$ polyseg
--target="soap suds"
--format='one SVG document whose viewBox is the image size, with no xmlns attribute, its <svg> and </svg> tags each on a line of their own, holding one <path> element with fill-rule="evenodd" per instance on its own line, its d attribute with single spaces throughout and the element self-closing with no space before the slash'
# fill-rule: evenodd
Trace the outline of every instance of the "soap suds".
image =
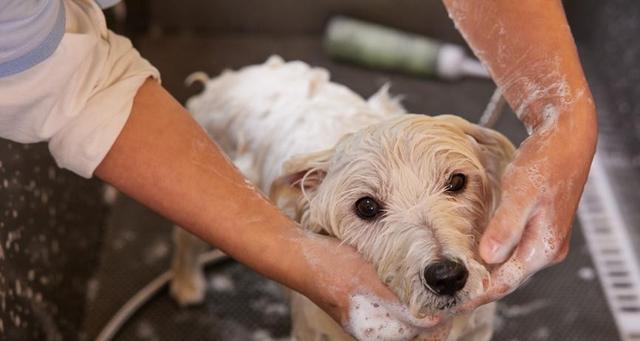
<svg viewBox="0 0 640 341">
<path fill-rule="evenodd" d="M 250 302 L 250 307 L 255 310 L 260 312 L 267 316 L 277 315 L 284 316 L 289 313 L 289 309 L 288 305 L 284 304 L 285 303 L 275 301 L 275 302 L 270 299 L 265 297 L 262 297 L 258 299 Z"/>
<path fill-rule="evenodd" d="M 232 279 L 228 275 L 222 274 L 216 274 L 211 276 L 209 280 L 209 287 L 213 290 L 219 292 L 231 292 L 235 291 L 235 285 Z"/>
<path fill-rule="evenodd" d="M 289 337 L 277 338 L 273 337 L 269 332 L 269 331 L 263 329 L 259 329 L 255 331 L 254 331 L 251 337 L 252 341 L 295 341 L 295 339 Z"/>
<path fill-rule="evenodd" d="M 136 330 L 136 337 L 141 340 L 149 340 L 151 341 L 160 340 L 157 333 L 155 329 L 151 323 L 145 320 L 144 320 L 140 322 L 139 322 L 137 327 Z"/>
<path fill-rule="evenodd" d="M 515 290 L 518 286 L 524 279 L 526 273 L 523 264 L 516 260 L 513 259 L 508 261 L 498 269 L 496 274 L 494 275 L 497 281 L 507 286 L 509 290 Z"/>
<path fill-rule="evenodd" d="M 550 331 L 548 327 L 544 326 L 539 328 L 538 328 L 534 331 L 533 335 L 536 341 L 537 340 L 548 340 L 550 335 Z"/>
<path fill-rule="evenodd" d="M 550 306 L 550 302 L 545 299 L 540 299 L 519 305 L 513 305 L 499 304 L 498 309 L 499 314 L 505 318 L 512 318 L 525 317 L 533 313 L 546 308 Z"/>
<path fill-rule="evenodd" d="M 100 286 L 100 283 L 96 277 L 90 279 L 87 283 L 86 296 L 88 302 L 94 302 L 97 297 Z"/>
<path fill-rule="evenodd" d="M 344 328 L 357 339 L 362 341 L 375 340 L 386 340 L 390 341 L 411 340 L 427 329 L 434 327 L 437 321 L 425 319 L 419 320 L 412 316 L 405 307 L 399 305 L 387 303 L 373 296 L 358 294 L 351 297 L 349 319 Z"/>
<path fill-rule="evenodd" d="M 152 246 L 145 251 L 144 260 L 145 264 L 153 264 L 165 258 L 170 252 L 170 248 L 168 244 L 165 240 L 156 240 Z"/>
<path fill-rule="evenodd" d="M 110 185 L 104 185 L 103 190 L 103 201 L 106 205 L 110 206 L 114 205 L 117 199 L 119 191 L 114 187 Z"/>
<path fill-rule="evenodd" d="M 468 43 L 471 48 L 496 81 L 501 92 L 509 98 L 516 114 L 524 123 L 530 136 L 535 128 L 544 131 L 554 127 L 560 113 L 567 110 L 581 98 L 585 92 L 583 88 L 572 89 L 562 70 L 560 55 L 532 56 L 536 50 L 535 46 L 526 46 L 510 41 L 504 23 L 497 19 L 490 23 L 480 22 L 489 18 L 496 18 L 496 13 L 489 12 L 489 6 L 475 6 L 463 1 L 452 1 L 447 4 L 449 15 L 457 29 Z M 486 64 L 487 52 L 478 47 L 461 26 L 465 22 L 472 22 L 489 27 L 488 33 L 496 42 L 495 65 Z M 526 118 L 530 113 L 540 113 L 541 117 Z M 496 68 L 500 68 L 500 77 L 496 76 Z M 531 108 L 535 105 L 544 105 L 540 108 Z M 518 55 L 514 55 L 514 51 L 520 51 Z M 509 91 L 516 88 L 515 96 L 513 91 Z"/>
<path fill-rule="evenodd" d="M 593 281 L 596 277 L 596 275 L 593 269 L 589 267 L 583 267 L 578 270 L 578 274 L 577 272 L 579 278 L 585 281 Z"/>
</svg>

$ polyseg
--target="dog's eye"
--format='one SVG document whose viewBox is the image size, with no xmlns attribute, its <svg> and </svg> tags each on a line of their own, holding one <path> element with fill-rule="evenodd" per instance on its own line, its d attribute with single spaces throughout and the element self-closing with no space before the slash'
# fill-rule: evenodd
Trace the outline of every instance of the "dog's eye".
<svg viewBox="0 0 640 341">
<path fill-rule="evenodd" d="M 448 192 L 454 193 L 459 192 L 464 189 L 465 185 L 466 185 L 467 179 L 465 175 L 461 173 L 456 173 L 452 175 L 451 176 L 447 185 L 445 189 Z"/>
<path fill-rule="evenodd" d="M 364 197 L 357 200 L 355 204 L 355 209 L 356 213 L 361 219 L 368 220 L 375 218 L 381 211 L 380 206 L 376 200 L 370 197 Z"/>
</svg>

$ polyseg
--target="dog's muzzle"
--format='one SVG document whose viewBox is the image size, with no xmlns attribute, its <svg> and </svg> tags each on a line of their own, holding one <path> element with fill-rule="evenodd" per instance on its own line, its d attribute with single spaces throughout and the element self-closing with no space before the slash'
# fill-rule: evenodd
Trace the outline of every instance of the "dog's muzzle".
<svg viewBox="0 0 640 341">
<path fill-rule="evenodd" d="M 465 266 L 458 262 L 446 259 L 429 265 L 424 269 L 424 279 L 429 290 L 438 295 L 443 296 L 453 296 L 464 287 L 467 281 L 469 273 Z"/>
</svg>

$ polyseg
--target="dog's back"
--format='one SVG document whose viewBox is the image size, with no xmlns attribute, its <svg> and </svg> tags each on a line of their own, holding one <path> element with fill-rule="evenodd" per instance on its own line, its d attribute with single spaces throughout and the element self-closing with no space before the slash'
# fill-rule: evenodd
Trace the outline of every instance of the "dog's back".
<svg viewBox="0 0 640 341">
<path fill-rule="evenodd" d="M 187 101 L 187 107 L 196 119 L 221 146 L 248 178 L 268 194 L 272 182 L 281 174 L 283 163 L 295 155 L 319 151 L 333 147 L 343 135 L 404 112 L 396 100 L 390 98 L 385 86 L 367 101 L 346 87 L 329 81 L 329 72 L 320 68 L 312 68 L 302 62 L 297 61 L 285 63 L 280 57 L 274 56 L 262 65 L 249 66 L 236 71 L 227 71 L 218 77 L 205 81 L 205 91 Z"/>
</svg>

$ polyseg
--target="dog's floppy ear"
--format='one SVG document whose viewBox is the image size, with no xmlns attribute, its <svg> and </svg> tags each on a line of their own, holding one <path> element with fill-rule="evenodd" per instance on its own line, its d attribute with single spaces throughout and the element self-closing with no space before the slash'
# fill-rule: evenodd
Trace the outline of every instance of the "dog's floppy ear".
<svg viewBox="0 0 640 341">
<path fill-rule="evenodd" d="M 464 133 L 469 136 L 477 149 L 480 160 L 489 178 L 490 185 L 495 189 L 499 190 L 501 177 L 506 167 L 512 160 L 514 155 L 515 149 L 514 145 L 502 134 L 494 130 L 471 123 L 467 122 L 463 126 Z M 495 208 L 499 196 L 492 195 L 493 207 Z"/>
<path fill-rule="evenodd" d="M 481 164 L 492 178 L 490 180 L 499 184 L 500 179 L 506 167 L 511 161 L 515 152 L 515 148 L 511 142 L 502 134 L 497 131 L 472 123 L 458 116 L 452 115 L 440 115 L 433 118 L 455 126 L 460 129 L 469 138 L 476 150 L 476 154 L 479 156 Z"/>
<path fill-rule="evenodd" d="M 334 153 L 333 149 L 323 151 L 295 156 L 286 162 L 283 166 L 284 174 L 281 178 L 288 185 L 303 190 L 313 190 L 321 183 L 325 176 L 328 168 L 331 157 Z"/>
<path fill-rule="evenodd" d="M 323 180 L 327 172 L 331 158 L 334 153 L 333 149 L 323 151 L 295 156 L 286 162 L 283 167 L 283 175 L 276 179 L 271 186 L 270 197 L 273 202 L 292 218 L 298 220 L 301 207 L 300 197 L 309 195 L 313 193 Z"/>
<path fill-rule="evenodd" d="M 472 123 L 468 123 L 464 133 L 470 136 L 477 145 L 482 164 L 491 176 L 493 176 L 495 181 L 499 182 L 505 168 L 513 158 L 513 154 L 516 149 L 508 138 L 495 130 L 483 127 Z"/>
<path fill-rule="evenodd" d="M 511 142 L 502 134 L 494 130 L 477 125 L 470 122 L 464 132 L 471 137 L 477 143 L 480 153 L 483 158 L 481 161 L 487 170 L 493 175 L 499 178 L 507 164 L 512 160 L 515 148 Z"/>
</svg>

